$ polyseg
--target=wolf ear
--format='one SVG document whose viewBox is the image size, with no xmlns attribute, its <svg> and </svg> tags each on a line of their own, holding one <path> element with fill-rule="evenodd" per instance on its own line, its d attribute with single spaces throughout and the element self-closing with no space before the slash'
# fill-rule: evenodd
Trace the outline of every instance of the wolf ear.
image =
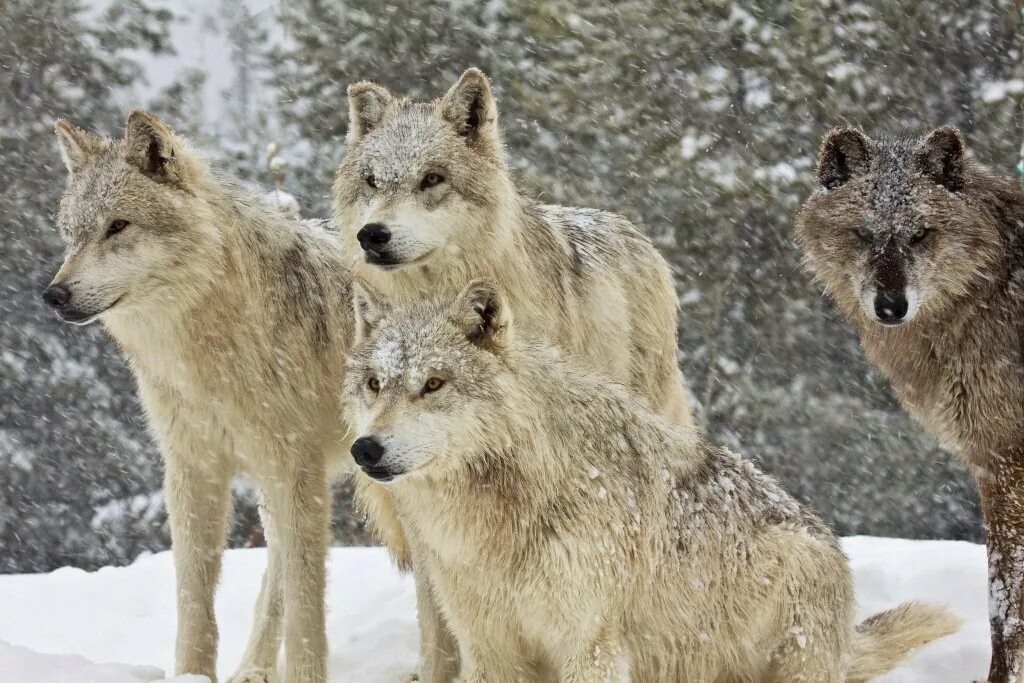
<svg viewBox="0 0 1024 683">
<path fill-rule="evenodd" d="M 349 85 L 347 90 L 349 103 L 349 112 L 350 116 L 347 137 L 348 145 L 353 143 L 371 131 L 382 119 L 385 110 L 394 98 L 386 88 L 371 82 L 364 81 Z"/>
<path fill-rule="evenodd" d="M 65 119 L 58 119 L 55 124 L 55 130 L 63 159 L 69 173 L 73 174 L 80 170 L 90 158 L 99 154 L 106 145 L 102 139 L 79 128 Z"/>
<path fill-rule="evenodd" d="M 918 170 L 936 183 L 954 192 L 962 190 L 967 160 L 965 144 L 958 130 L 950 126 L 943 126 L 930 133 L 918 146 L 914 153 L 914 161 Z"/>
<path fill-rule="evenodd" d="M 179 151 L 180 144 L 174 134 L 165 124 L 141 109 L 134 109 L 127 119 L 124 139 L 125 143 L 125 158 L 128 163 L 134 165 L 145 175 L 159 182 L 164 182 L 185 186 L 187 180 L 183 160 L 175 154 Z"/>
<path fill-rule="evenodd" d="M 472 144 L 485 140 L 498 143 L 497 106 L 489 80 L 483 72 L 476 68 L 470 68 L 463 73 L 458 81 L 440 100 L 441 116 L 454 126 L 458 134 Z"/>
<path fill-rule="evenodd" d="M 383 318 L 387 311 L 387 306 L 380 299 L 377 293 L 359 282 L 352 282 L 352 294 L 355 328 L 355 342 L 360 343 L 368 337 Z"/>
<path fill-rule="evenodd" d="M 870 167 L 870 155 L 866 136 L 858 129 L 850 127 L 832 129 L 825 137 L 820 152 L 817 173 L 819 183 L 827 189 L 834 189 L 846 183 L 853 177 L 867 173 Z"/>
<path fill-rule="evenodd" d="M 457 297 L 455 315 L 470 342 L 485 349 L 495 352 L 507 344 L 511 328 L 511 317 L 503 298 L 494 284 L 485 280 L 474 280 L 469 283 Z"/>
</svg>

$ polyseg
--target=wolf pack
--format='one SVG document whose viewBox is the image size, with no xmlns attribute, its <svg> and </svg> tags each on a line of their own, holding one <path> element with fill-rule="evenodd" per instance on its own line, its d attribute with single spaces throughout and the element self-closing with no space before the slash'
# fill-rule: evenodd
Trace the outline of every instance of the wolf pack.
<svg viewBox="0 0 1024 683">
<path fill-rule="evenodd" d="M 940 605 L 908 602 L 855 624 L 852 573 L 836 537 L 820 518 L 747 460 L 714 443 L 694 420 L 677 360 L 677 298 L 670 268 L 647 236 L 612 212 L 540 204 L 518 190 L 505 155 L 496 99 L 486 75 L 470 68 L 441 98 L 414 102 L 367 81 L 348 87 L 348 139 L 331 191 L 334 231 L 276 213 L 148 112 L 131 111 L 121 139 L 103 138 L 59 119 L 55 130 L 69 177 L 56 219 L 67 255 L 42 298 L 68 323 L 101 321 L 134 372 L 142 405 L 163 458 L 177 587 L 176 673 L 216 677 L 218 637 L 214 600 L 231 510 L 230 482 L 240 476 L 257 487 L 268 552 L 249 641 L 232 683 L 318 683 L 328 680 L 325 584 L 332 480 L 354 477 L 357 503 L 379 541 L 415 580 L 421 656 L 405 681 L 501 683 L 514 681 L 752 683 L 868 681 L 891 670 L 915 649 L 958 630 L 961 620 Z M 872 138 L 849 126 L 830 131 L 822 143 L 813 192 L 795 219 L 795 234 L 808 270 L 859 334 L 866 356 L 890 380 L 905 407 L 970 465 L 979 485 L 988 539 L 992 654 L 989 683 L 1024 682 L 1024 194 L 1018 181 L 976 162 L 956 129 L 943 126 L 920 138 Z"/>
</svg>

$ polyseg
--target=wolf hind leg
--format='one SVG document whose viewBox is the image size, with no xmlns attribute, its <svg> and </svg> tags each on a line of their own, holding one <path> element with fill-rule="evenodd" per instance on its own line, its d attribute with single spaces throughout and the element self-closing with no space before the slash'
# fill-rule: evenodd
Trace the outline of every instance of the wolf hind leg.
<svg viewBox="0 0 1024 683">
<path fill-rule="evenodd" d="M 603 633 L 599 638 L 591 639 L 576 653 L 565 660 L 562 664 L 559 680 L 565 683 L 630 683 L 630 668 L 625 649 L 619 639 Z"/>
<path fill-rule="evenodd" d="M 437 604 L 433 586 L 423 565 L 414 559 L 414 573 L 416 584 L 417 607 L 420 632 L 420 655 L 415 679 L 424 683 L 448 683 L 459 676 L 459 659 L 457 643 Z"/>
<path fill-rule="evenodd" d="M 276 538 L 273 516 L 267 496 L 261 493 L 259 512 L 267 543 L 267 565 L 263 576 L 261 589 L 254 608 L 253 623 L 248 644 L 237 673 L 231 678 L 231 683 L 273 683 L 276 679 L 277 660 L 281 642 L 281 629 L 283 617 L 283 591 L 280 541 Z"/>
</svg>

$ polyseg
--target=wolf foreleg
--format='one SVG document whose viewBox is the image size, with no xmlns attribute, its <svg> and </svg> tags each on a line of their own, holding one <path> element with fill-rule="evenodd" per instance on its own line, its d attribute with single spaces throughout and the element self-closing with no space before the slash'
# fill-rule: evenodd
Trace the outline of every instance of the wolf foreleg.
<svg viewBox="0 0 1024 683">
<path fill-rule="evenodd" d="M 437 605 L 433 586 L 430 581 L 426 567 L 416 559 L 414 554 L 414 575 L 416 583 L 417 608 L 420 631 L 420 653 L 418 665 L 418 680 L 422 683 L 449 683 L 458 677 L 459 670 L 459 662 L 456 642 Z"/>
<path fill-rule="evenodd" d="M 983 512 L 986 526 L 989 572 L 989 611 L 992 645 L 992 653 L 988 683 L 1024 683 L 1024 465 L 1020 458 L 1012 457 L 1003 459 L 997 458 L 982 473 L 979 479 Z"/>
<path fill-rule="evenodd" d="M 326 660 L 327 652 L 325 614 L 326 555 L 329 543 L 329 513 L 331 500 L 322 463 L 296 463 L 296 468 L 284 475 L 287 479 L 268 493 L 272 498 L 274 541 L 281 549 L 283 588 L 285 665 L 287 683 L 323 683 L 326 679 Z"/>
<path fill-rule="evenodd" d="M 182 454 L 170 452 L 166 460 L 165 487 L 172 537 L 172 546 L 177 585 L 177 609 L 178 619 L 175 664 L 176 673 L 205 675 L 215 682 L 218 634 L 214 606 L 214 593 L 219 577 L 231 500 L 228 473 L 219 463 L 211 463 L 192 452 Z"/>
</svg>

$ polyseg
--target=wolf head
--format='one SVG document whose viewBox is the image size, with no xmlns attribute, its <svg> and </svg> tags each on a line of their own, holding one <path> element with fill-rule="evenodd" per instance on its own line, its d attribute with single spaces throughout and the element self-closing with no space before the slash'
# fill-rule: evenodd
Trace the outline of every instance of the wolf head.
<svg viewBox="0 0 1024 683">
<path fill-rule="evenodd" d="M 148 309 L 167 313 L 194 289 L 211 254 L 216 252 L 217 237 L 205 222 L 197 219 L 194 207 L 194 190 L 204 169 L 184 145 L 164 124 L 138 109 L 128 116 L 123 140 L 102 139 L 59 119 L 55 131 L 70 176 L 57 214 L 57 227 L 66 246 L 65 260 L 42 297 L 65 321 L 77 324 Z"/>
<path fill-rule="evenodd" d="M 971 198 L 972 183 L 976 185 L 979 177 L 958 130 L 942 126 L 919 140 L 871 140 L 855 128 L 836 129 L 827 134 L 822 145 L 817 172 L 819 189 L 808 199 L 797 218 L 796 235 L 806 253 L 806 263 L 842 306 L 853 315 L 859 308 L 870 323 L 891 326 L 907 323 L 920 314 L 938 313 L 968 292 L 971 281 L 983 274 L 995 228 L 984 207 Z"/>
<path fill-rule="evenodd" d="M 343 234 L 345 252 L 356 256 L 354 267 L 361 276 L 379 282 L 372 274 L 384 270 L 411 271 L 421 266 L 458 261 L 466 247 L 493 232 L 495 211 L 513 192 L 503 156 L 496 103 L 488 78 L 478 69 L 468 69 L 446 95 L 430 103 L 416 103 L 392 96 L 384 87 L 367 82 L 355 83 L 348 88 L 350 116 L 346 155 L 337 172 L 333 188 L 334 213 Z"/>
<path fill-rule="evenodd" d="M 352 447 L 352 455 L 364 472 L 383 483 L 407 475 L 440 476 L 464 463 L 463 454 L 476 451 L 471 445 L 483 442 L 493 420 L 488 418 L 507 396 L 511 371 L 506 360 L 511 331 L 510 313 L 498 292 L 490 283 L 478 280 L 470 283 L 456 298 L 442 302 L 419 302 L 394 310 L 357 285 L 354 297 L 356 320 L 356 343 L 345 377 L 345 398 L 358 437 Z"/>
</svg>

